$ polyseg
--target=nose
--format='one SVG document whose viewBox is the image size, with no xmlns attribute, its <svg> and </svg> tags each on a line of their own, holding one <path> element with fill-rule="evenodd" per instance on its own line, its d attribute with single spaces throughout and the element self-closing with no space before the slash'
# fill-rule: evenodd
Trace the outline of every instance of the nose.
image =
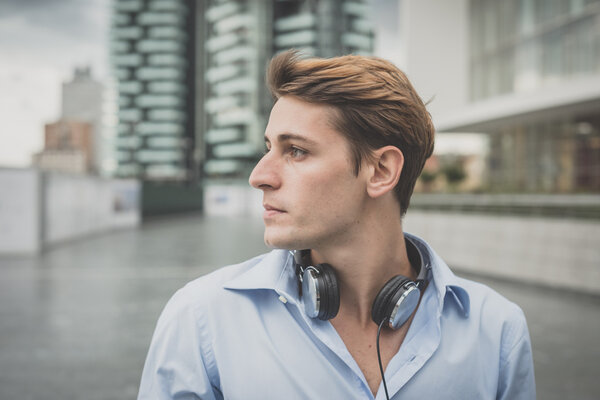
<svg viewBox="0 0 600 400">
<path fill-rule="evenodd" d="M 249 184 L 253 187 L 257 189 L 265 190 L 278 188 L 281 183 L 280 177 L 276 165 L 276 160 L 271 156 L 272 152 L 267 152 L 259 161 L 254 168 L 249 178 Z"/>
</svg>

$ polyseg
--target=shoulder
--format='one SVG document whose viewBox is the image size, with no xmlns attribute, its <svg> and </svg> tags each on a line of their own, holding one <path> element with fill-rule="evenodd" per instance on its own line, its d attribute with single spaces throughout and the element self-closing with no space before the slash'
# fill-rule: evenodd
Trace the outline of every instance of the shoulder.
<svg viewBox="0 0 600 400">
<path fill-rule="evenodd" d="M 161 318 L 169 319 L 176 315 L 181 316 L 182 313 L 198 315 L 203 314 L 218 314 L 220 309 L 232 306 L 239 306 L 239 294 L 244 292 L 249 293 L 256 291 L 251 289 L 266 289 L 274 287 L 279 278 L 290 256 L 288 251 L 282 250 L 272 250 L 271 252 L 260 255 L 243 262 L 223 267 L 190 282 L 176 292 L 171 298 L 163 311 Z"/>
<path fill-rule="evenodd" d="M 488 286 L 475 281 L 463 278 L 457 277 L 457 279 L 469 295 L 470 301 L 471 314 L 476 318 L 491 318 L 502 321 L 505 320 L 511 321 L 524 320 L 524 314 L 519 306 Z"/>
<path fill-rule="evenodd" d="M 529 334 L 526 319 L 521 307 L 486 285 L 470 280 L 462 278 L 457 278 L 461 283 L 462 287 L 468 292 L 470 300 L 470 313 L 469 317 L 473 322 L 481 327 L 481 333 L 483 337 L 499 343 L 501 350 L 501 357 L 507 357 L 513 348 L 524 341 L 529 343 Z"/>
<path fill-rule="evenodd" d="M 237 332 L 233 323 L 228 323 L 226 331 L 214 323 L 222 320 L 226 309 L 235 310 L 235 305 L 228 299 L 233 295 L 225 287 L 227 283 L 251 271 L 261 264 L 272 253 L 267 253 L 237 264 L 227 266 L 189 282 L 172 296 L 164 308 L 157 322 L 144 368 L 140 393 L 140 398 L 160 398 L 173 398 L 178 389 L 184 387 L 202 398 L 214 398 L 213 388 L 219 386 L 219 373 L 213 344 L 223 332 Z"/>
<path fill-rule="evenodd" d="M 227 293 L 224 287 L 227 283 L 242 275 L 260 263 L 270 253 L 265 253 L 240 263 L 222 267 L 212 272 L 192 280 L 175 292 L 168 302 L 162 314 L 178 314 L 188 311 L 193 311 L 215 302 L 220 297 Z"/>
<path fill-rule="evenodd" d="M 454 299 L 448 303 L 459 303 L 462 311 L 468 315 L 470 320 L 480 321 L 494 323 L 494 322 L 501 323 L 504 321 L 524 321 L 524 316 L 520 307 L 493 289 L 486 285 L 470 279 L 465 278 L 455 275 L 445 262 L 428 244 L 427 246 L 432 262 L 432 271 L 433 281 L 437 289 L 439 298 L 442 299 L 448 299 L 449 293 L 453 294 Z"/>
</svg>

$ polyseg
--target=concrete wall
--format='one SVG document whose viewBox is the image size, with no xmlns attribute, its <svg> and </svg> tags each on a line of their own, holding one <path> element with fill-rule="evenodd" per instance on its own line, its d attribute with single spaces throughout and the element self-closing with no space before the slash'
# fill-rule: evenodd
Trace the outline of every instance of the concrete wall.
<svg viewBox="0 0 600 400">
<path fill-rule="evenodd" d="M 45 247 L 91 234 L 118 228 L 138 226 L 140 220 L 139 197 L 140 188 L 138 182 L 131 180 L 110 180 L 96 177 L 44 172 L 33 169 L 0 169 L 0 254 L 36 253 Z"/>
<path fill-rule="evenodd" d="M 44 181 L 43 190 L 44 242 L 50 245 L 110 228 L 113 205 L 112 200 L 112 189 L 108 181 L 93 179 L 84 176 L 56 174 L 46 174 Z"/>
<path fill-rule="evenodd" d="M 562 287 L 579 291 L 600 294 L 600 221 L 596 220 L 549 218 L 427 211 L 409 210 L 404 220 L 404 230 L 422 237 L 429 242 L 450 266 L 459 270 L 556 287 Z"/>
<path fill-rule="evenodd" d="M 0 253 L 35 253 L 41 249 L 41 208 L 39 203 L 41 186 L 41 175 L 38 171 L 31 169 L 16 169 L 0 168 Z"/>
</svg>

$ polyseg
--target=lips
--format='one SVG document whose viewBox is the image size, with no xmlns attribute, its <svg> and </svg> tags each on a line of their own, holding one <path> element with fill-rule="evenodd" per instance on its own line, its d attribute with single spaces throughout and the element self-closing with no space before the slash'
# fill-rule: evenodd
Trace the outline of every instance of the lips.
<svg viewBox="0 0 600 400">
<path fill-rule="evenodd" d="M 284 210 L 276 207 L 269 204 L 264 204 L 263 206 L 266 211 L 273 211 L 284 212 Z"/>
<path fill-rule="evenodd" d="M 272 205 L 264 203 L 263 206 L 264 207 L 263 218 L 271 218 L 281 214 L 285 213 L 285 210 L 276 207 Z"/>
</svg>

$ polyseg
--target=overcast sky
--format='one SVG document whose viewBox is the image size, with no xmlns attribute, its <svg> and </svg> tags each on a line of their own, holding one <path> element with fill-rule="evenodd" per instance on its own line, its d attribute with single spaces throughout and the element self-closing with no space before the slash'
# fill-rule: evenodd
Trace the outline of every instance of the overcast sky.
<svg viewBox="0 0 600 400">
<path fill-rule="evenodd" d="M 91 65 L 96 78 L 104 79 L 107 74 L 107 52 L 109 0 L 0 0 L 0 166 L 29 166 L 32 153 L 42 148 L 44 123 L 55 121 L 60 115 L 61 83 L 71 79 L 74 66 Z"/>
</svg>

